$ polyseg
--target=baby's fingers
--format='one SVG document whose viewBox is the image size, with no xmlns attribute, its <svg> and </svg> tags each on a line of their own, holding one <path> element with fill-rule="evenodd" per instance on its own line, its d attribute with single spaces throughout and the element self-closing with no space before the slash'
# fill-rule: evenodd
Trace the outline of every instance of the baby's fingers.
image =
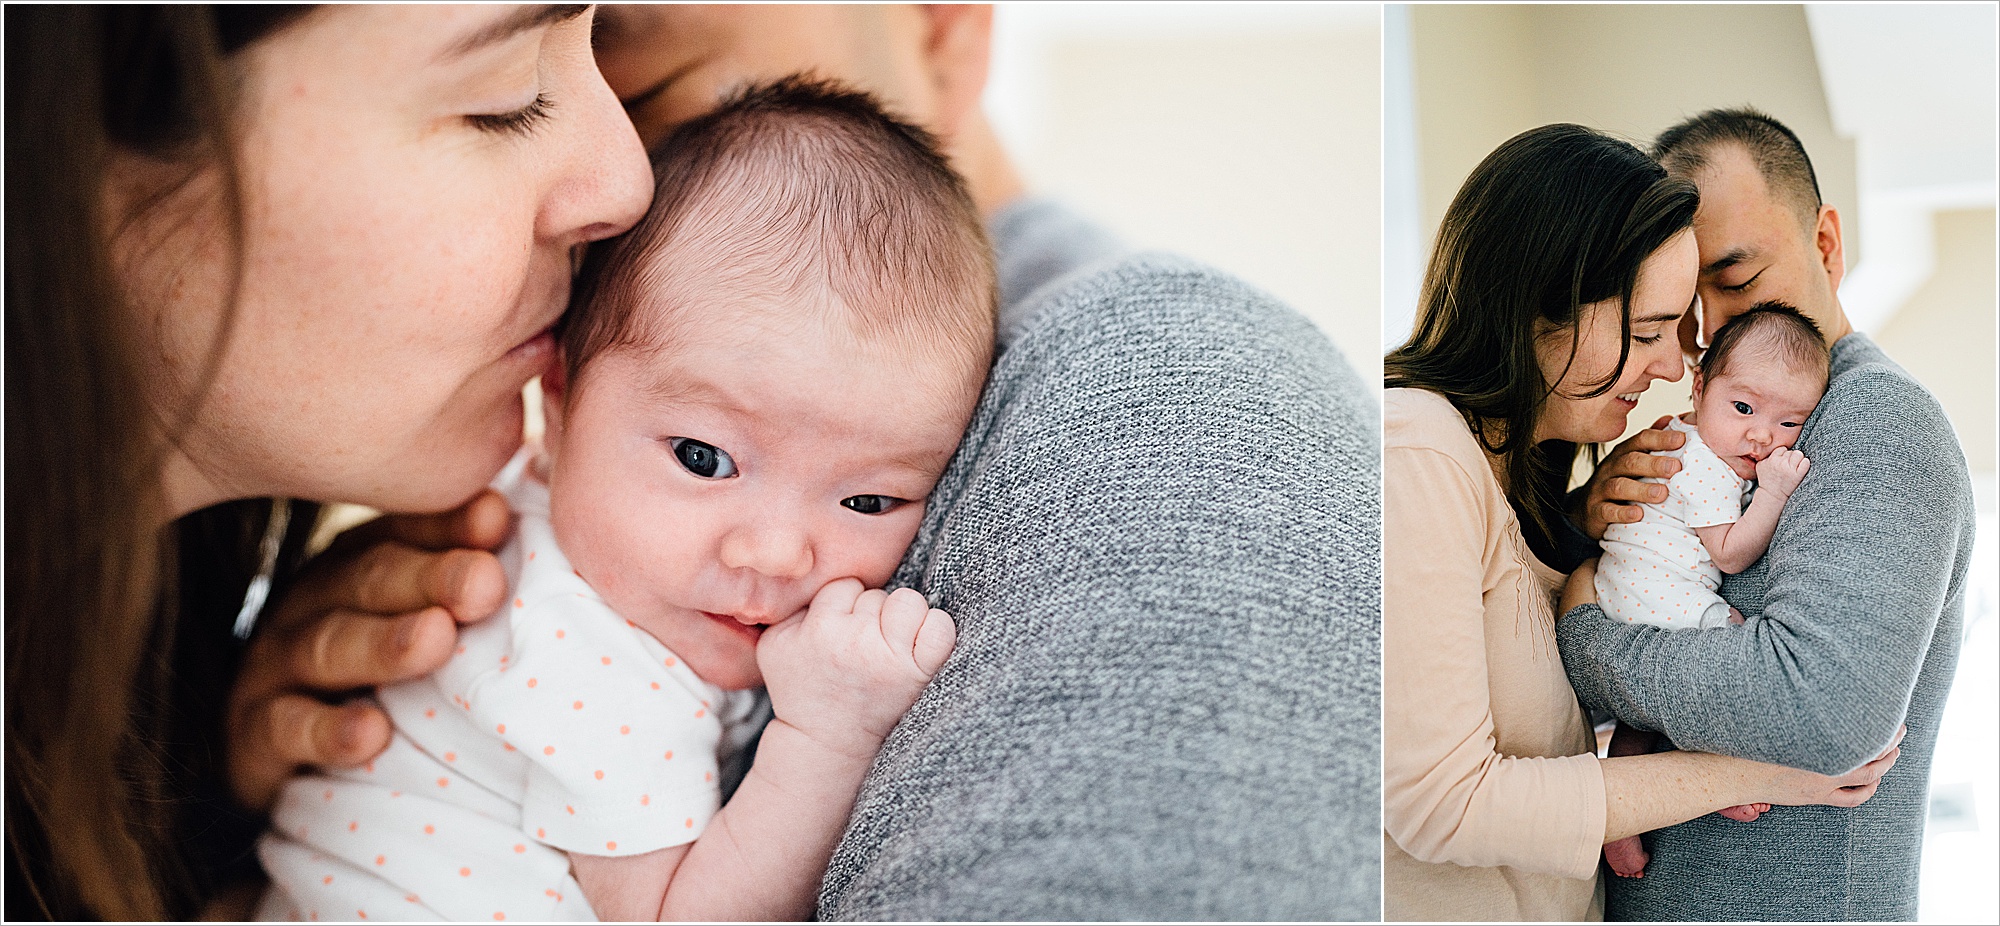
<svg viewBox="0 0 2000 926">
<path fill-rule="evenodd" d="M 923 623 L 928 605 L 924 597 L 913 589 L 902 588 L 887 596 L 881 610 L 879 620 L 881 636 L 892 653 L 907 654 L 913 652 L 914 642 Z"/>
<path fill-rule="evenodd" d="M 851 613 L 856 610 L 857 601 L 864 591 L 864 585 L 856 578 L 843 578 L 824 585 L 815 596 L 809 607 L 809 613 L 828 614 Z"/>
<path fill-rule="evenodd" d="M 955 645 L 956 635 L 955 620 L 946 612 L 939 609 L 928 609 L 916 634 L 913 649 L 913 656 L 918 667 L 928 676 L 934 676 L 942 667 Z"/>
</svg>

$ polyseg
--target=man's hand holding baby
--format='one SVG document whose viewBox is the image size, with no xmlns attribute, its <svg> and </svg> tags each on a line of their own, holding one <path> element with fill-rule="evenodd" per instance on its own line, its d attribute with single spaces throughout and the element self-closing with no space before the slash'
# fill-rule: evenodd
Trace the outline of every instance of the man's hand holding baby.
<svg viewBox="0 0 2000 926">
<path fill-rule="evenodd" d="M 771 627 L 758 642 L 757 657 L 777 720 L 793 727 L 816 743 L 845 755 L 871 760 L 882 742 L 946 660 L 955 642 L 955 624 L 947 612 L 929 607 L 922 594 L 908 588 L 890 592 L 864 588 L 860 581 L 847 577 L 824 586 L 804 613 Z"/>
<path fill-rule="evenodd" d="M 1787 500 L 1794 493 L 1809 470 L 1810 462 L 1799 450 L 1788 447 L 1780 447 L 1756 464 L 1757 485 L 1760 492 L 1774 492 Z"/>
</svg>

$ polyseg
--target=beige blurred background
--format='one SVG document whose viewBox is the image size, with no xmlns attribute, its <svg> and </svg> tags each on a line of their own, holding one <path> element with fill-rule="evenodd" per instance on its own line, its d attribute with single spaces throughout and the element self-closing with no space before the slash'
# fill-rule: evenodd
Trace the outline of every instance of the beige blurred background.
<svg viewBox="0 0 2000 926">
<path fill-rule="evenodd" d="M 1319 324 L 1371 385 L 1380 382 L 1380 14 L 1377 5 L 1001 3 L 996 11 L 993 68 L 985 103 L 998 131 L 1037 192 L 1053 195 L 1137 245 L 1175 251 L 1225 269 L 1278 296 Z"/>
<path fill-rule="evenodd" d="M 1580 122 L 1645 146 L 1660 130 L 1705 109 L 1749 103 L 1777 117 L 1799 134 L 1815 165 L 1824 199 L 1843 213 L 1848 274 L 1839 293 L 1852 321 L 1937 395 L 1954 423 L 1974 474 L 1981 517 L 1965 647 L 1934 766 L 1920 915 L 1927 922 L 1995 922 L 2000 916 L 1995 897 L 1996 727 L 1995 512 L 1996 127 L 1995 6 L 1894 5 L 1634 5 L 1390 6 L 1385 13 L 1385 350 L 1401 342 L 1411 328 L 1422 267 L 1441 216 L 1466 174 L 1490 151 L 1520 131 L 1551 122 Z M 1654 384 L 1630 419 L 1634 430 L 1689 407 L 1689 381 Z"/>
</svg>

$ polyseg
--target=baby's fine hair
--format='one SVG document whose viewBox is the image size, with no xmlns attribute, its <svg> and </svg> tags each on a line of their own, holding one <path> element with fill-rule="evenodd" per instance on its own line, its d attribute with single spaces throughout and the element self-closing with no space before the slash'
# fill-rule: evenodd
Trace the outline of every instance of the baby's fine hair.
<svg viewBox="0 0 2000 926">
<path fill-rule="evenodd" d="M 1816 374 L 1822 386 L 1826 383 L 1830 368 L 1830 350 L 1819 327 L 1796 308 L 1781 301 L 1767 300 L 1733 318 L 1718 330 L 1699 364 L 1703 381 L 1711 381 L 1727 372 L 1728 365 L 1739 353 L 1750 352 L 1763 360 L 1779 362 L 1794 370 Z"/>
<path fill-rule="evenodd" d="M 594 246 L 584 261 L 560 335 L 571 382 L 594 355 L 614 346 L 671 344 L 692 300 L 719 286 L 730 294 L 796 298 L 831 292 L 847 308 L 837 320 L 860 338 L 892 343 L 976 364 L 980 379 L 991 359 L 998 299 L 995 264 L 978 209 L 927 131 L 888 115 L 873 97 L 830 81 L 796 76 L 747 88 L 712 112 L 680 126 L 653 151 L 656 190 L 649 212 L 629 233 Z M 635 311 L 648 300 L 667 311 Z M 806 298 L 806 304 L 825 306 L 831 300 Z"/>
</svg>

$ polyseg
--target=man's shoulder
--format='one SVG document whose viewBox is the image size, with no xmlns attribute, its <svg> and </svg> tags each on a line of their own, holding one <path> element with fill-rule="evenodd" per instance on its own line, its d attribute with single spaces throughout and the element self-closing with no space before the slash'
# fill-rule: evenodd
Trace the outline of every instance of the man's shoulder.
<svg viewBox="0 0 2000 926">
<path fill-rule="evenodd" d="M 1092 265 L 1037 291 L 1032 313 L 1009 341 L 995 376 L 1081 377 L 1087 380 L 1124 379 L 1138 387 L 1174 391 L 1226 390 L 1200 397 L 1200 401 L 1229 401 L 1231 392 L 1264 387 L 1274 391 L 1258 399 L 1299 400 L 1327 401 L 1375 421 L 1374 399 L 1328 337 L 1307 319 L 1281 301 L 1234 276 L 1192 260 L 1159 252 L 1143 252 Z M 1143 373 L 1150 386 L 1129 379 Z"/>
<path fill-rule="evenodd" d="M 1903 368 L 1884 357 L 1851 366 L 1834 378 L 1807 424 L 1800 444 L 1810 442 L 1821 445 L 1821 452 L 1866 449 L 1892 444 L 1900 451 L 1949 453 L 1963 461 L 1963 452 L 1941 402 Z M 1827 441 L 1828 431 L 1837 440 Z"/>
</svg>

